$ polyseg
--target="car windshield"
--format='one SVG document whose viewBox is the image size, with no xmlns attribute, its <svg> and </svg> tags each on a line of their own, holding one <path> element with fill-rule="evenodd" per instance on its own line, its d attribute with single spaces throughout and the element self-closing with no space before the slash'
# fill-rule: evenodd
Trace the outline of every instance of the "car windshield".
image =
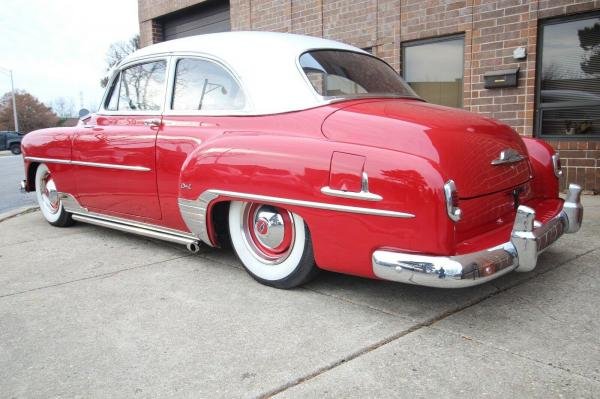
<svg viewBox="0 0 600 399">
<path fill-rule="evenodd" d="M 370 97 L 377 96 L 419 98 L 416 94 L 389 65 L 373 56 L 349 51 L 331 50 L 308 51 L 300 56 L 300 65 L 316 92 L 326 98 Z"/>
</svg>

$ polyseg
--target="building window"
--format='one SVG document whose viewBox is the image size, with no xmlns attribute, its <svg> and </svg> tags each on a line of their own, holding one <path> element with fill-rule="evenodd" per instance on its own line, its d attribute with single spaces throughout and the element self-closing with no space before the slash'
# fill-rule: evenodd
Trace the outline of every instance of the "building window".
<svg viewBox="0 0 600 399">
<path fill-rule="evenodd" d="M 402 47 L 402 64 L 403 77 L 416 93 L 428 102 L 453 107 L 462 107 L 463 99 L 464 42 L 463 35 L 404 43 Z"/>
<path fill-rule="evenodd" d="M 536 130 L 538 136 L 558 138 L 563 137 L 600 137 L 600 13 L 581 16 L 541 21 L 537 71 L 537 107 Z"/>
</svg>

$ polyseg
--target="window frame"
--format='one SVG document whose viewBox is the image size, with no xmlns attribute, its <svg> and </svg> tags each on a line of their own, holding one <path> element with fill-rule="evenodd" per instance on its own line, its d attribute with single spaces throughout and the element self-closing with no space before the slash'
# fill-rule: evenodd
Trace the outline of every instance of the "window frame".
<svg viewBox="0 0 600 399">
<path fill-rule="evenodd" d="M 168 116 L 235 116 L 252 114 L 252 105 L 250 97 L 239 77 L 226 63 L 219 59 L 204 54 L 190 53 L 179 53 L 171 56 L 169 72 L 167 77 L 168 85 L 164 104 L 163 115 Z M 222 68 L 236 83 L 242 92 L 244 96 L 245 103 L 243 109 L 221 110 L 175 110 L 171 109 L 174 93 L 175 95 L 175 79 L 177 62 L 182 59 L 196 59 L 213 63 Z"/>
<path fill-rule="evenodd" d="M 569 102 L 567 101 L 558 103 L 560 105 L 552 105 L 557 103 L 550 103 L 541 108 L 542 65 L 543 51 L 543 30 L 544 26 L 561 24 L 567 22 L 576 21 L 589 18 L 600 17 L 600 11 L 592 11 L 581 13 L 541 19 L 538 20 L 537 32 L 536 55 L 535 65 L 536 69 L 535 84 L 533 134 L 537 139 L 552 140 L 578 141 L 581 140 L 600 140 L 600 135 L 587 134 L 565 135 L 556 135 L 542 134 L 542 121 L 543 109 L 559 109 L 564 108 L 565 103 L 571 103 L 574 108 L 592 107 L 596 104 L 575 101 Z"/>
<path fill-rule="evenodd" d="M 150 56 L 152 57 L 139 58 L 118 66 L 112 74 L 102 99 L 101 106 L 98 113 L 100 115 L 133 115 L 163 115 L 165 104 L 165 97 L 171 63 L 170 57 L 166 56 Z M 112 86 L 115 84 L 115 80 L 120 78 L 122 71 L 134 66 L 154 62 L 156 61 L 165 61 L 165 81 L 163 85 L 163 97 L 158 110 L 147 111 L 145 110 L 108 110 L 106 107 L 108 102 L 114 91 Z"/>
<path fill-rule="evenodd" d="M 462 39 L 463 46 L 462 59 L 462 67 L 461 65 L 462 75 L 461 106 L 455 109 L 464 109 L 465 89 L 465 32 L 459 32 L 446 35 L 438 36 L 401 42 L 400 44 L 401 48 L 401 68 L 400 75 L 406 83 L 410 85 L 405 76 L 406 66 L 405 68 L 406 56 L 406 48 L 429 44 Z"/>
</svg>

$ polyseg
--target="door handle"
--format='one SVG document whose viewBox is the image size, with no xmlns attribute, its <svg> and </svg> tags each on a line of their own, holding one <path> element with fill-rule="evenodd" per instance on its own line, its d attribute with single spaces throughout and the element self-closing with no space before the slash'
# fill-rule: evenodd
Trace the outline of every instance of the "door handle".
<svg viewBox="0 0 600 399">
<path fill-rule="evenodd" d="M 159 127 L 161 124 L 161 120 L 159 119 L 147 119 L 143 121 L 143 122 L 145 126 L 154 127 Z"/>
</svg>

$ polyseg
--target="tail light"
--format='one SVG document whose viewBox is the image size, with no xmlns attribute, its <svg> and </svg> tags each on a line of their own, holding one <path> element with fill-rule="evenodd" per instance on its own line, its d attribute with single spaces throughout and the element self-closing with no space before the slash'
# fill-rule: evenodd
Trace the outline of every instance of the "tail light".
<svg viewBox="0 0 600 399">
<path fill-rule="evenodd" d="M 459 207 L 459 198 L 456 186 L 453 180 L 448 180 L 444 185 L 444 189 L 447 212 L 450 219 L 456 222 L 460 220 L 462 212 Z"/>
<path fill-rule="evenodd" d="M 559 177 L 562 176 L 562 167 L 559 154 L 555 153 L 552 157 L 552 161 L 553 165 L 554 173 L 557 178 L 561 178 Z"/>
</svg>

